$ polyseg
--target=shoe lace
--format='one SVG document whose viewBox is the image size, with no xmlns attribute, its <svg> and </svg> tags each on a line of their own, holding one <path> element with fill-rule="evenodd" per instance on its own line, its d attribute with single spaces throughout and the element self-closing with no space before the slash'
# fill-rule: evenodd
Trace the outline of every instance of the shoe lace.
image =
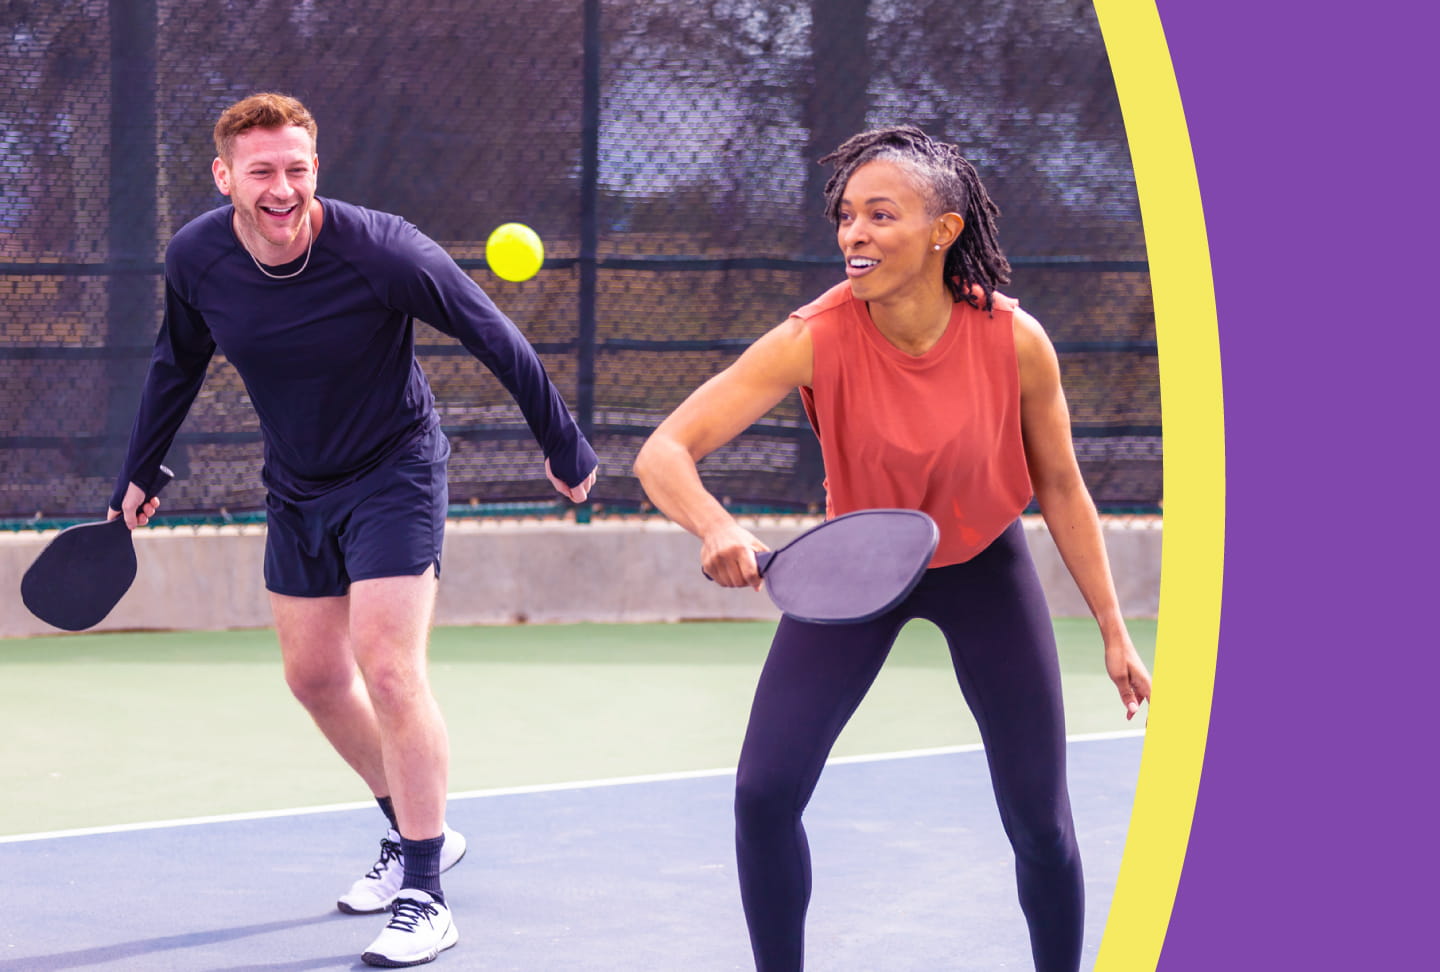
<svg viewBox="0 0 1440 972">
<path fill-rule="evenodd" d="M 402 859 L 401 846 L 385 837 L 381 839 L 381 854 L 371 869 L 367 872 L 366 877 L 373 880 L 379 880 L 383 872 L 387 871 L 392 863 L 399 863 Z"/>
<path fill-rule="evenodd" d="M 399 898 L 391 904 L 392 917 L 387 927 L 412 933 L 421 920 L 428 921 L 437 915 L 439 910 L 436 905 L 410 898 Z"/>
</svg>

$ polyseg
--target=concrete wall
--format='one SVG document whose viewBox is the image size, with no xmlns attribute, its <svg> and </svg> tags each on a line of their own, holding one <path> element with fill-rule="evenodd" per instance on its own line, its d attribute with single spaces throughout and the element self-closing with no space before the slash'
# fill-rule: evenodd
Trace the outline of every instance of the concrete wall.
<svg viewBox="0 0 1440 972">
<path fill-rule="evenodd" d="M 436 623 L 444 625 L 597 621 L 636 622 L 712 619 L 772 619 L 779 616 L 763 593 L 724 589 L 705 580 L 698 566 L 698 541 L 672 524 L 658 520 L 597 520 L 587 525 L 550 521 L 451 521 L 447 535 Z M 270 626 L 271 620 L 262 578 L 264 527 L 146 528 L 135 535 L 140 574 L 127 596 L 96 630 L 173 629 L 200 630 Z M 1154 617 L 1157 613 L 1162 529 L 1158 517 L 1106 519 L 1106 540 L 1123 610 L 1129 617 Z M 29 614 L 19 599 L 19 579 L 53 533 L 0 534 L 0 638 L 57 632 Z M 1039 518 L 1027 518 L 1025 530 L 1055 616 L 1082 616 L 1089 614 Z M 815 521 L 795 518 L 746 522 L 766 543 L 776 547 Z"/>
</svg>

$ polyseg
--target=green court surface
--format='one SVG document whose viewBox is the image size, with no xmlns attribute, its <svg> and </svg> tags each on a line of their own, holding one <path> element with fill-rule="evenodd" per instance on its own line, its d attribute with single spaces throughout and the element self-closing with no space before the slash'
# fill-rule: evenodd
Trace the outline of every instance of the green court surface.
<svg viewBox="0 0 1440 972">
<path fill-rule="evenodd" d="M 273 631 L 82 634 L 0 642 L 0 836 L 363 801 L 369 794 L 322 738 L 284 685 Z M 432 679 L 449 727 L 452 747 L 451 792 L 734 767 L 752 691 L 775 625 L 764 621 L 646 625 L 592 624 L 437 629 L 432 635 Z M 875 686 L 836 745 L 836 756 L 902 751 L 979 742 L 978 734 L 954 680 L 941 636 L 933 626 L 917 621 L 905 629 Z M 1057 625 L 1070 735 L 1133 730 L 1104 671 L 1100 637 L 1089 619 L 1058 619 Z M 1155 621 L 1131 620 L 1129 629 L 1146 664 L 1153 663 Z"/>
</svg>

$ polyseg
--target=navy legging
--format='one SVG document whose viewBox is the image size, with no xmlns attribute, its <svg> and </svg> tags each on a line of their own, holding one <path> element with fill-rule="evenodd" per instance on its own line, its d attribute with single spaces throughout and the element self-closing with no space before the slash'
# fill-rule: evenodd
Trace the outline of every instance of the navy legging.
<svg viewBox="0 0 1440 972">
<path fill-rule="evenodd" d="M 1020 903 L 1028 924 L 1035 966 L 1039 972 L 1074 972 L 1079 966 L 1083 926 L 1083 879 L 1066 784 L 1064 727 L 1058 660 L 1048 611 L 1019 520 L 981 554 L 966 563 L 931 569 L 903 604 L 878 619 L 854 625 L 817 625 L 782 618 L 758 683 L 738 769 L 736 795 L 737 851 L 742 898 L 758 972 L 794 972 L 803 968 L 804 919 L 812 884 L 808 846 L 801 818 L 833 744 L 873 682 L 903 624 L 915 617 L 930 620 L 944 632 L 961 690 L 978 723 L 1003 824 L 1015 854 Z"/>
</svg>

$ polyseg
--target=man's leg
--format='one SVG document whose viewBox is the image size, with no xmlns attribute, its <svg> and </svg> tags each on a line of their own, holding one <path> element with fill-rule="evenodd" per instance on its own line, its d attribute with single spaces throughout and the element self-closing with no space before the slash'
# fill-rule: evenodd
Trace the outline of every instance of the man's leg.
<svg viewBox="0 0 1440 972">
<path fill-rule="evenodd" d="M 288 686 L 332 746 L 362 778 L 376 798 L 390 795 L 384 771 L 379 728 L 372 702 L 352 652 L 350 640 L 350 597 L 293 597 L 271 593 L 271 601 Z"/>
<path fill-rule="evenodd" d="M 445 810 L 449 757 L 447 732 L 428 680 L 427 649 L 437 585 L 433 567 L 418 576 L 387 577 L 353 582 L 350 591 L 350 625 L 354 654 L 370 696 L 379 731 L 383 764 L 399 824 L 404 858 L 404 881 L 391 906 L 393 918 L 361 956 L 367 964 L 387 966 L 422 964 L 456 943 L 458 935 L 440 887 L 441 851 L 445 841 Z"/>
<path fill-rule="evenodd" d="M 379 726 L 370 696 L 352 651 L 350 632 L 351 597 L 292 597 L 271 593 L 271 601 L 288 685 L 332 746 L 361 777 L 382 805 L 391 802 L 391 788 L 385 776 Z M 349 914 L 371 914 L 386 911 L 403 883 L 403 856 L 397 827 L 381 838 L 378 858 L 336 903 L 339 910 Z M 446 870 L 462 859 L 467 845 L 462 834 L 447 830 L 442 850 L 441 871 Z"/>
<path fill-rule="evenodd" d="M 354 727 L 367 738 L 354 749 L 368 748 L 373 730 L 381 760 L 379 782 L 388 787 L 403 836 L 416 841 L 443 835 L 449 759 L 448 738 L 441 713 L 430 688 L 427 666 L 428 640 L 437 588 L 433 567 L 421 575 L 379 578 L 353 582 L 349 597 L 349 640 L 368 699 L 372 722 L 369 727 L 358 719 Z M 372 779 L 356 766 L 368 783 Z"/>
<path fill-rule="evenodd" d="M 385 810 L 389 801 L 389 788 L 384 775 L 378 724 L 368 693 L 351 650 L 349 635 L 349 597 L 294 597 L 271 593 L 271 603 L 288 686 L 335 750 L 358 773 Z M 387 910 L 403 882 L 403 860 L 400 839 L 393 826 L 381 837 L 379 853 L 372 866 L 335 902 L 339 911 L 349 914 L 374 914 Z"/>
</svg>

